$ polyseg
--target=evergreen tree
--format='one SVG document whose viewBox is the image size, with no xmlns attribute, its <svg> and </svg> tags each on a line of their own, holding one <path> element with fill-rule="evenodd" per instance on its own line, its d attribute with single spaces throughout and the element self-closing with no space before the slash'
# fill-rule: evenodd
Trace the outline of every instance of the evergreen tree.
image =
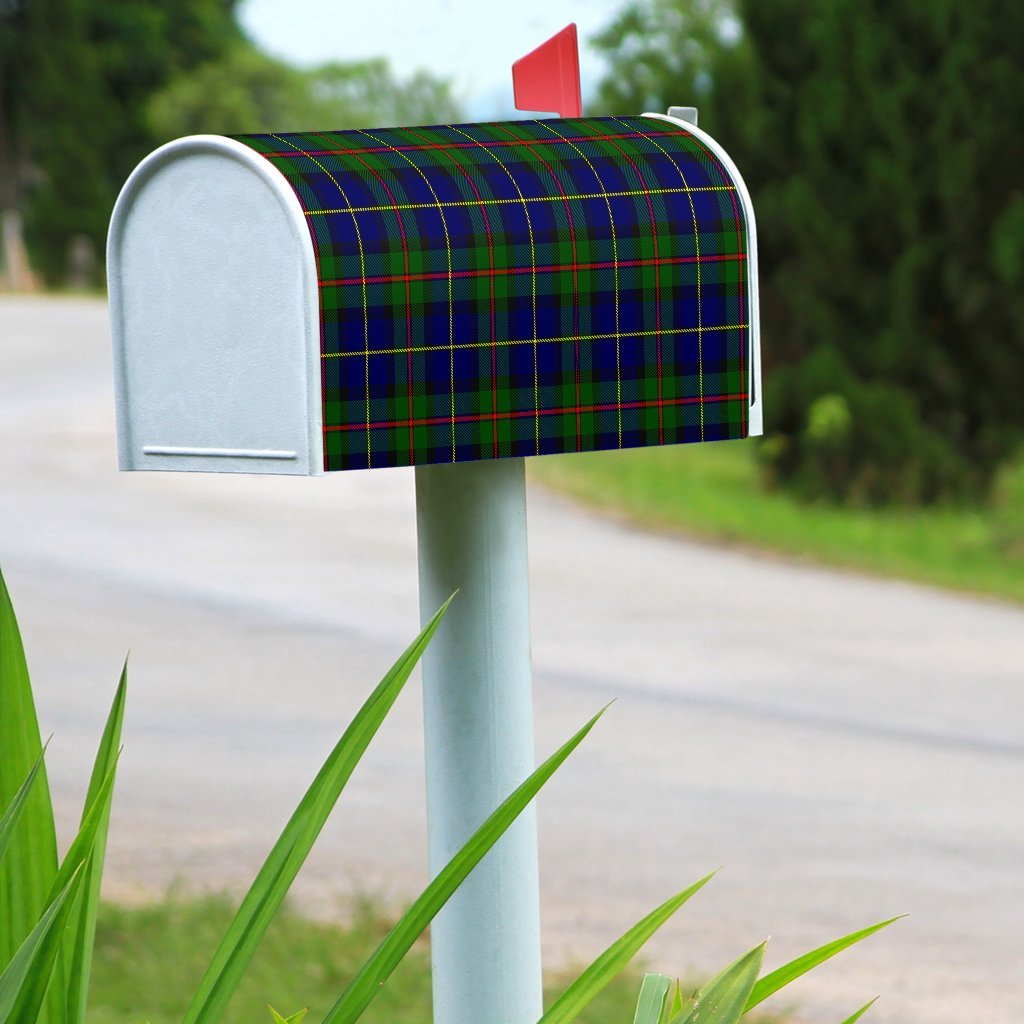
<svg viewBox="0 0 1024 1024">
<path fill-rule="evenodd" d="M 298 70 L 261 52 L 244 38 L 234 18 L 238 0 L 0 0 L 0 209 L 22 210 L 33 264 L 48 282 L 65 280 L 69 240 L 78 235 L 90 239 L 97 254 L 102 252 L 111 209 L 120 187 L 138 161 L 159 144 L 184 134 L 377 126 L 458 119 L 459 111 L 447 84 L 420 71 L 405 82 L 397 82 L 383 59 Z"/>
<path fill-rule="evenodd" d="M 640 100 L 641 107 L 698 101 L 704 125 L 732 152 L 753 192 L 759 235 L 768 438 L 761 451 L 773 476 L 811 496 L 824 494 L 866 503 L 985 493 L 998 466 L 1024 440 L 1024 407 L 1018 392 L 1024 373 L 1024 199 L 1019 182 L 1024 146 L 1018 130 L 1024 101 L 1024 8 L 1007 0 L 929 0 L 743 0 L 737 5 L 658 0 L 632 6 L 599 41 L 615 59 L 604 101 Z"/>
<path fill-rule="evenodd" d="M 212 58 L 241 35 L 233 16 L 237 0 L 0 0 L 0 193 L 0 205 L 23 210 L 30 249 L 36 267 L 48 281 L 63 280 L 67 248 L 71 236 L 84 234 L 101 253 L 112 203 L 126 175 L 153 143 L 144 112 L 150 96 L 175 74 Z"/>
<path fill-rule="evenodd" d="M 420 70 L 406 82 L 396 81 L 385 59 L 329 64 L 307 70 L 295 68 L 261 52 L 248 43 L 233 47 L 226 57 L 179 76 L 153 97 L 148 108 L 150 129 L 160 141 L 195 133 L 235 134 L 268 131 L 336 130 L 346 128 L 451 122 L 463 116 L 446 82 Z"/>
</svg>

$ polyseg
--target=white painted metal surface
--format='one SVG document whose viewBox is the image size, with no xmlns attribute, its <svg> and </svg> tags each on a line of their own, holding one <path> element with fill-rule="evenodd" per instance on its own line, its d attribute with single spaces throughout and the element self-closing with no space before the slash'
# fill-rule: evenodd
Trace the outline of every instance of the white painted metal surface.
<svg viewBox="0 0 1024 1024">
<path fill-rule="evenodd" d="M 669 117 L 681 120 L 691 124 L 697 127 L 698 121 L 698 108 L 691 106 L 669 106 L 668 113 Z"/>
<path fill-rule="evenodd" d="M 323 472 L 317 274 L 312 246 L 302 210 L 290 187 L 266 160 L 238 142 L 218 136 L 192 136 L 161 147 L 140 164 L 123 188 L 112 217 L 108 255 L 120 465 L 122 469 L 307 474 Z"/>
<path fill-rule="evenodd" d="M 534 765 L 524 459 L 519 458 L 419 467 L 416 474 L 421 619 L 425 622 L 455 590 L 459 591 L 423 660 L 423 671 L 429 856 L 431 873 L 435 875 L 498 804 L 528 775 Z M 534 1024 L 542 1011 L 538 866 L 535 816 L 531 805 L 490 852 L 437 917 L 432 927 L 434 1024 Z"/>
<path fill-rule="evenodd" d="M 748 260 L 748 292 L 750 307 L 748 315 L 751 359 L 748 374 L 748 392 L 750 396 L 748 436 L 759 436 L 763 434 L 763 407 L 762 394 L 757 246 L 756 225 L 752 200 L 741 174 L 728 154 L 717 141 L 696 126 L 696 108 L 669 107 L 669 115 L 657 113 L 646 113 L 642 116 L 670 122 L 682 128 L 699 139 L 714 153 L 736 184 L 736 190 L 745 214 L 747 228 Z M 674 116 L 672 112 L 693 110 L 695 116 L 692 122 L 687 116 Z"/>
</svg>

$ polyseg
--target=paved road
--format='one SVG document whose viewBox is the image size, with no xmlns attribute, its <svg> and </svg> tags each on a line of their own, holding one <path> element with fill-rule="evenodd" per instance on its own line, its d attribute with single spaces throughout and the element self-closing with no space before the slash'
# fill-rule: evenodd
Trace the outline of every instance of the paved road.
<svg viewBox="0 0 1024 1024">
<path fill-rule="evenodd" d="M 663 971 L 715 967 L 771 933 L 771 962 L 893 912 L 912 916 L 799 985 L 801 1020 L 835 1021 L 878 992 L 878 1024 L 1019 1024 L 1024 1010 L 1024 610 L 648 535 L 603 521 L 536 490 L 530 505 L 538 747 L 547 752 L 611 697 L 620 698 L 540 803 L 545 940 L 551 962 L 588 957 L 650 906 L 712 867 L 725 866 L 716 881 L 658 939 L 650 958 Z M 70 830 L 91 752 L 125 650 L 132 648 L 130 707 L 109 859 L 109 892 L 122 897 L 151 895 L 175 880 L 236 888 L 248 878 L 322 757 L 359 701 L 416 629 L 413 492 L 408 470 L 338 475 L 318 480 L 115 473 L 105 306 L 95 301 L 6 299 L 0 305 L 0 558 L 16 600 L 35 676 L 59 812 Z M 306 904 L 330 914 L 342 892 L 363 888 L 399 899 L 423 880 L 422 744 L 416 687 L 411 685 L 352 784 L 298 885 Z"/>
</svg>

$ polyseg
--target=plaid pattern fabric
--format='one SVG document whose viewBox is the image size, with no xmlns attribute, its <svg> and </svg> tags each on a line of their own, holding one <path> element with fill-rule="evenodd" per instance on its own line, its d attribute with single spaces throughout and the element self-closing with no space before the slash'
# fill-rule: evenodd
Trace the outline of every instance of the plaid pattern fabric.
<svg viewBox="0 0 1024 1024">
<path fill-rule="evenodd" d="M 739 438 L 747 435 L 749 324 L 746 223 L 735 185 L 718 159 L 693 135 L 669 122 L 641 117 L 563 119 L 236 137 L 275 165 L 295 190 L 309 224 L 319 274 L 325 467 L 329 470 L 393 466 Z"/>
</svg>

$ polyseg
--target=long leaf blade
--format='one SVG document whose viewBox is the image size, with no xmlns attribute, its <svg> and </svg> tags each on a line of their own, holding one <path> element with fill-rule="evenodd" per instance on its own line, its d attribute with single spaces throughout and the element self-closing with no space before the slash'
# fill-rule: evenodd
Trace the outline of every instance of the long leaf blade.
<svg viewBox="0 0 1024 1024">
<path fill-rule="evenodd" d="M 268 1007 L 272 1017 L 273 1024 L 301 1024 L 308 1012 L 308 1008 L 303 1009 L 291 1015 L 286 1018 L 281 1016 L 273 1007 Z"/>
<path fill-rule="evenodd" d="M 81 884 L 81 872 L 74 875 L 63 889 L 44 911 L 37 923 L 17 950 L 0 977 L 0 1024 L 6 1024 L 17 1006 L 17 1020 L 35 1022 L 41 1008 L 41 1001 L 57 958 L 64 929 Z"/>
<path fill-rule="evenodd" d="M 250 888 L 211 961 L 184 1016 L 183 1024 L 213 1024 L 220 1016 L 237 987 L 243 973 L 332 809 L 365 750 L 376 733 L 436 630 L 450 602 L 449 598 L 384 677 L 359 711 L 325 762 L 280 836 Z"/>
<path fill-rule="evenodd" d="M 744 1013 L 748 998 L 757 978 L 763 959 L 766 943 L 762 943 L 736 960 L 699 991 L 685 1017 L 673 1020 L 671 1024 L 715 1024 L 736 1024 Z"/>
<path fill-rule="evenodd" d="M 663 903 L 629 929 L 613 943 L 570 984 L 541 1018 L 538 1024 L 566 1024 L 574 1019 L 595 996 L 622 970 L 648 940 L 672 915 L 713 877 L 712 872 Z"/>
<path fill-rule="evenodd" d="M 844 1021 L 843 1024 L 856 1024 L 864 1015 L 877 1001 L 878 997 L 875 997 L 858 1010 Z"/>
<path fill-rule="evenodd" d="M 86 866 L 94 851 L 101 823 L 107 818 L 111 801 L 116 768 L 112 767 L 103 782 L 95 800 L 59 868 L 49 898 L 52 903 L 74 878 L 80 880 L 75 891 L 81 891 Z M 35 973 L 28 981 L 17 1009 L 18 1019 L 35 1022 L 37 1010 L 30 1012 L 31 1008 L 42 1007 L 52 971 Z M 63 955 L 63 942 L 67 929 L 63 929 L 54 953 L 61 983 L 49 986 L 50 998 L 46 1010 L 55 1014 L 58 1020 L 66 1021 L 67 1005 L 67 993 Z"/>
<path fill-rule="evenodd" d="M 654 973 L 646 973 L 643 979 L 634 1018 L 634 1024 L 661 1024 L 664 1009 L 672 978 L 666 975 Z"/>
<path fill-rule="evenodd" d="M 414 942 L 464 879 L 536 795 L 540 789 L 591 730 L 604 711 L 597 714 L 537 769 L 497 808 L 436 876 L 407 910 L 359 971 L 323 1020 L 323 1024 L 351 1024 L 361 1015 Z"/>
<path fill-rule="evenodd" d="M 672 996 L 666 1013 L 666 1017 L 669 1021 L 682 1012 L 684 1004 L 681 982 L 677 979 L 674 987 Z"/>
<path fill-rule="evenodd" d="M 96 799 L 85 815 L 82 825 L 68 849 L 58 869 L 54 884 L 49 896 L 51 901 L 67 883 L 70 878 L 83 867 L 93 854 L 103 819 L 109 811 L 116 773 L 116 763 L 109 770 L 102 783 Z"/>
<path fill-rule="evenodd" d="M 0 865 L 0 963 L 8 963 L 37 922 L 47 905 L 47 897 L 57 871 L 57 849 L 52 807 L 44 764 L 25 803 L 18 828 Z M 4 579 L 0 572 L 0 751 L 0 806 L 8 806 L 43 751 L 24 650 L 16 617 Z M 56 1014 L 46 1020 L 58 1024 Z"/>
<path fill-rule="evenodd" d="M 9 846 L 16 826 L 24 809 L 33 784 L 43 763 L 43 753 L 41 753 L 32 767 L 24 781 L 0 819 L 0 862 L 2 862 Z"/>
<path fill-rule="evenodd" d="M 95 758 L 82 816 L 82 827 L 86 825 L 90 812 L 99 804 L 105 804 L 98 822 L 91 855 L 86 863 L 81 899 L 69 928 L 65 946 L 65 958 L 67 965 L 67 1017 L 69 1024 L 85 1024 L 87 1002 L 102 877 L 110 815 L 111 799 L 103 800 L 105 780 L 113 773 L 119 754 L 127 688 L 127 659 L 124 664 Z"/>
<path fill-rule="evenodd" d="M 746 1010 L 750 1010 L 791 982 L 844 950 L 895 922 L 901 917 L 895 917 L 854 932 L 816 948 L 771 972 L 759 980 L 752 991 Z"/>
</svg>

